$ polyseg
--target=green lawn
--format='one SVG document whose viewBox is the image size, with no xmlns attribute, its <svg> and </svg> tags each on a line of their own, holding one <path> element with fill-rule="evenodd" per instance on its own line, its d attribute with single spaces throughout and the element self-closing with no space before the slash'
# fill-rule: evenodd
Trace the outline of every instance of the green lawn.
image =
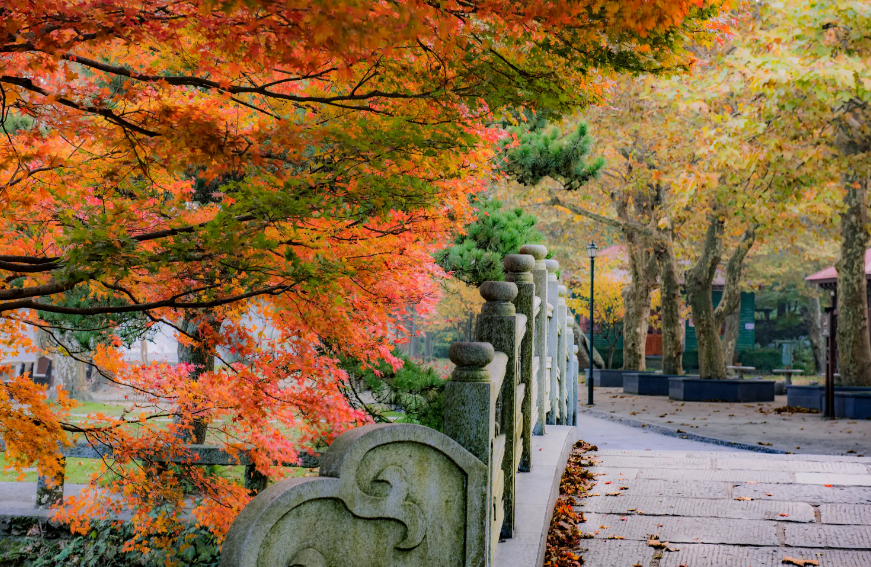
<svg viewBox="0 0 871 567">
<path fill-rule="evenodd" d="M 98 473 L 101 469 L 102 460 L 94 459 L 68 458 L 65 470 L 65 479 L 66 483 L 82 484 L 87 483 L 94 473 Z M 86 421 L 89 414 L 101 414 L 113 416 L 120 416 L 124 409 L 133 407 L 133 403 L 125 404 L 110 404 L 98 402 L 78 402 L 77 406 L 71 410 L 70 422 L 79 423 Z M 5 470 L 7 463 L 5 454 L 0 451 L 0 482 L 37 482 L 37 473 L 35 469 L 27 470 L 22 473 L 18 473 L 13 470 Z M 244 466 L 210 466 L 213 473 L 232 479 L 242 484 L 244 476 Z M 317 474 L 316 469 L 308 469 L 297 467 L 286 467 L 292 478 L 306 475 L 313 476 Z M 158 422 L 158 427 L 166 427 L 170 422 Z M 291 437 L 296 433 L 288 430 L 286 434 Z M 396 413 L 398 418 L 401 414 L 397 412 L 389 412 L 392 414 Z"/>
</svg>

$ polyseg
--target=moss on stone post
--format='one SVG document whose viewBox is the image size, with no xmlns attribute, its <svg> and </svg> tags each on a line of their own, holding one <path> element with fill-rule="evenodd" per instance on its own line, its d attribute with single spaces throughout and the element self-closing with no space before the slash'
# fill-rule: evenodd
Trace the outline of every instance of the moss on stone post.
<svg viewBox="0 0 871 567">
<path fill-rule="evenodd" d="M 526 316 L 517 313 L 512 301 L 516 298 L 518 291 L 514 282 L 483 282 L 480 288 L 480 294 L 487 302 L 482 306 L 478 321 L 478 340 L 491 343 L 496 351 L 506 354 L 508 358 L 500 395 L 501 403 L 497 423 L 498 431 L 506 435 L 505 455 L 502 464 L 504 475 L 504 504 L 505 518 L 502 528 L 502 538 L 513 538 L 515 520 L 514 509 L 515 505 L 516 475 L 522 452 L 522 416 L 520 412 L 525 394 L 525 386 L 519 381 L 520 346 L 526 327 Z"/>
<path fill-rule="evenodd" d="M 556 425 L 558 412 L 558 372 L 557 347 L 560 328 L 558 321 L 558 292 L 559 284 L 555 273 L 559 268 L 559 263 L 552 259 L 548 259 L 544 261 L 548 271 L 547 288 L 548 303 L 551 307 L 551 316 L 548 321 L 547 330 L 547 344 L 546 355 L 550 362 L 548 386 L 549 396 L 549 411 L 547 415 L 547 424 Z"/>
<path fill-rule="evenodd" d="M 500 519 L 504 518 L 503 506 L 500 501 L 502 491 L 494 480 L 495 473 L 501 473 L 501 463 L 494 463 L 496 444 L 496 409 L 498 398 L 497 383 L 493 383 L 487 367 L 495 358 L 494 346 L 486 342 L 454 342 L 449 348 L 449 358 L 456 366 L 450 379 L 445 386 L 445 408 L 444 433 L 472 454 L 487 466 L 487 498 L 484 541 L 488 547 L 487 564 L 492 565 L 495 548 L 501 528 Z"/>
<path fill-rule="evenodd" d="M 533 434 L 544 436 L 547 412 L 547 389 L 546 385 L 549 378 L 546 362 L 547 338 L 547 306 L 548 302 L 547 289 L 548 272 L 544 260 L 547 253 L 547 247 L 540 245 L 525 245 L 520 248 L 520 253 L 531 255 L 535 260 L 535 264 L 532 270 L 533 281 L 535 286 L 535 294 L 539 299 L 539 308 L 534 325 L 534 359 L 537 359 L 537 376 L 535 380 L 537 407 L 537 418 L 533 426 Z"/>
<path fill-rule="evenodd" d="M 568 379 L 567 372 L 567 306 L 566 302 L 567 288 L 562 285 L 558 285 L 558 292 L 557 316 L 560 329 L 557 345 L 558 375 L 558 403 L 559 413 L 557 417 L 557 423 L 561 425 L 567 425 L 567 391 L 566 391 Z"/>
<path fill-rule="evenodd" d="M 566 379 L 565 377 L 566 402 L 565 425 L 572 425 L 574 408 L 573 395 L 576 400 L 576 384 L 575 367 L 573 363 L 574 355 L 574 322 L 572 312 L 567 309 L 566 322 Z"/>
<path fill-rule="evenodd" d="M 535 294 L 535 285 L 531 271 L 535 265 L 535 259 L 532 255 L 514 254 L 504 257 L 505 280 L 517 285 L 518 293 L 513 302 L 517 312 L 526 317 L 526 324 L 520 349 L 519 372 L 519 382 L 523 385 L 524 395 L 520 409 L 522 416 L 522 442 L 518 470 L 524 472 L 531 471 L 531 443 L 532 431 L 537 411 L 537 385 L 533 373 L 533 360 L 535 336 L 534 302 Z"/>
<path fill-rule="evenodd" d="M 572 399 L 572 421 L 571 425 L 576 426 L 577 424 L 577 420 L 579 400 L 579 374 L 580 370 L 579 347 L 575 344 L 573 347 L 573 357 L 572 357 L 574 368 L 573 388 L 574 392 Z"/>
</svg>

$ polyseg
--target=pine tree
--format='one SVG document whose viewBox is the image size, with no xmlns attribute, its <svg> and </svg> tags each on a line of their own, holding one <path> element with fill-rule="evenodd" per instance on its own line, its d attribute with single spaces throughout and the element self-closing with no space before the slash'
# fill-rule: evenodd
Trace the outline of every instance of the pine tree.
<svg viewBox="0 0 871 567">
<path fill-rule="evenodd" d="M 466 226 L 466 233 L 458 235 L 453 244 L 439 251 L 435 256 L 436 261 L 445 271 L 452 272 L 455 278 L 468 284 L 478 286 L 487 281 L 500 281 L 504 279 L 503 266 L 502 262 L 505 255 L 516 253 L 522 245 L 541 242 L 544 237 L 535 228 L 538 219 L 519 208 L 509 210 L 503 209 L 503 204 L 497 200 L 477 200 L 474 205 L 477 210 L 476 219 Z"/>
</svg>

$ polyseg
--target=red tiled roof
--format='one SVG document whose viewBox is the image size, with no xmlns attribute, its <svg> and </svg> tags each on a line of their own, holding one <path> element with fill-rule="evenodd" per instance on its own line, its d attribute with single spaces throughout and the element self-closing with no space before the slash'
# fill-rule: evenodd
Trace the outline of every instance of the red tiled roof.
<svg viewBox="0 0 871 567">
<path fill-rule="evenodd" d="M 833 282 L 837 280 L 837 272 L 834 266 L 831 266 L 814 274 L 805 278 L 807 282 L 820 283 Z M 871 248 L 865 251 L 865 274 L 867 275 L 871 274 Z"/>
</svg>

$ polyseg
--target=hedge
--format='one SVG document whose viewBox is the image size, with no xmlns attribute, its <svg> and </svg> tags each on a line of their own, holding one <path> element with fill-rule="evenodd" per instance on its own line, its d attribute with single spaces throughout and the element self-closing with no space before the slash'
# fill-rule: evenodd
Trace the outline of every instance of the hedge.
<svg viewBox="0 0 871 567">
<path fill-rule="evenodd" d="M 738 359 L 743 366 L 755 367 L 757 373 L 770 374 L 772 370 L 777 369 L 782 367 L 782 352 L 778 349 L 760 348 L 749 349 L 738 351 Z"/>
</svg>

